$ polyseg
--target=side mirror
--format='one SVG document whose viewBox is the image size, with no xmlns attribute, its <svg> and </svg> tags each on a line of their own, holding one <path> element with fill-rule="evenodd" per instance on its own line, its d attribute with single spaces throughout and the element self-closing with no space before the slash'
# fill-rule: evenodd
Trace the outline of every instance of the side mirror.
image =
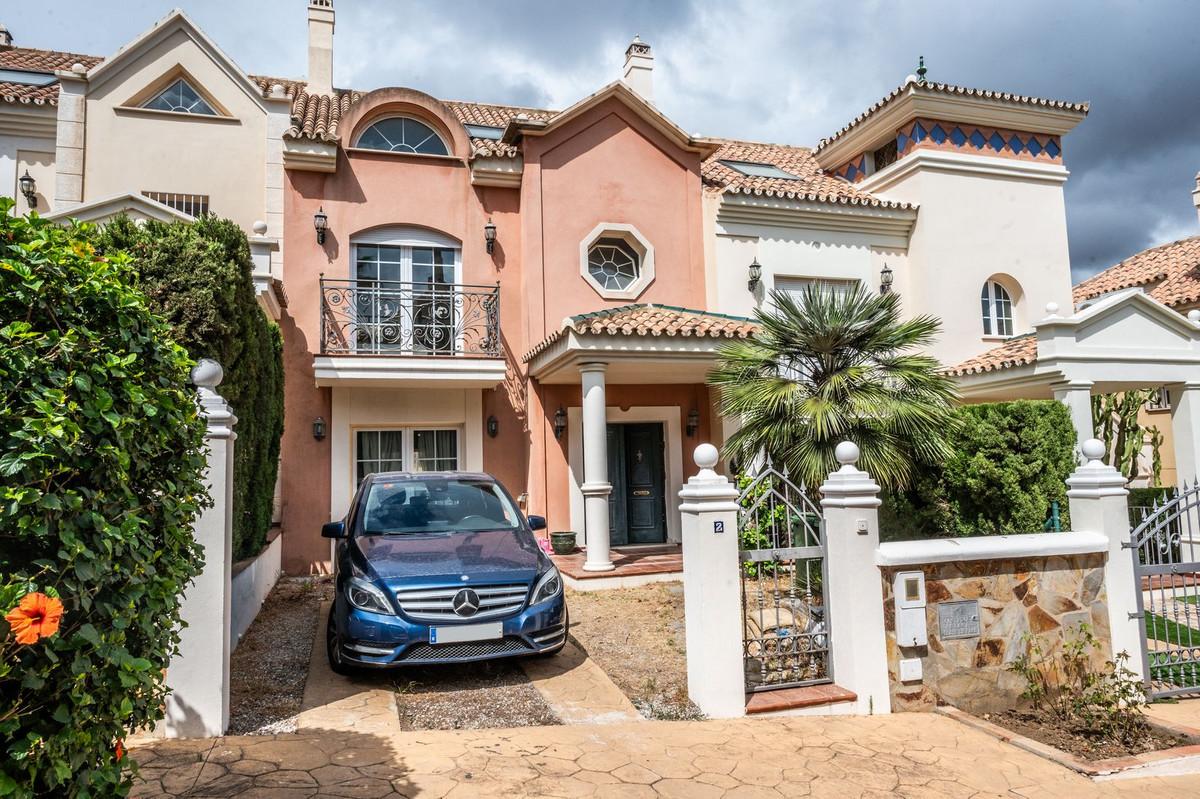
<svg viewBox="0 0 1200 799">
<path fill-rule="evenodd" d="M 321 532 L 322 537 L 334 539 L 340 539 L 346 537 L 344 521 L 334 521 L 323 524 Z"/>
<path fill-rule="evenodd" d="M 529 515 L 527 519 L 530 529 L 534 531 L 546 529 L 547 523 L 545 517 L 537 515 Z"/>
</svg>

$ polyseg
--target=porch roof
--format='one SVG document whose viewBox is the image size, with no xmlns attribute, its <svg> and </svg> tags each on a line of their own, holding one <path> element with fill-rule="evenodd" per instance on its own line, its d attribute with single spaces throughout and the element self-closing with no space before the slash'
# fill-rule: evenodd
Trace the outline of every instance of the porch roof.
<svg viewBox="0 0 1200 799">
<path fill-rule="evenodd" d="M 1054 396 L 1054 387 L 1068 384 L 1087 385 L 1095 394 L 1193 381 L 1200 368 L 1200 312 L 1193 312 L 1185 318 L 1136 288 L 1111 294 L 1069 316 L 1059 316 L 1056 309 L 1048 308 L 1048 316 L 1034 325 L 1034 330 L 944 371 L 956 378 L 961 397 L 968 402 L 1047 398 Z"/>
<path fill-rule="evenodd" d="M 612 382 L 679 383 L 703 381 L 721 344 L 729 340 L 749 338 L 757 331 L 757 324 L 749 318 L 659 304 L 633 304 L 567 317 L 560 328 L 535 346 L 521 360 L 530 364 L 530 374 L 543 382 L 579 382 L 577 370 L 564 368 L 590 361 L 604 361 L 617 367 L 609 377 Z"/>
</svg>

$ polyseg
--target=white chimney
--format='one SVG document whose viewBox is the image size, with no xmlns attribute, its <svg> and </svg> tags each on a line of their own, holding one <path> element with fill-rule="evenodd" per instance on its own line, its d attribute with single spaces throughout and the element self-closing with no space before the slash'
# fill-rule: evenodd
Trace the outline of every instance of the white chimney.
<svg viewBox="0 0 1200 799">
<path fill-rule="evenodd" d="M 12 36 L 8 29 L 0 22 L 0 48 L 7 48 L 12 46 Z"/>
<path fill-rule="evenodd" d="M 1200 215 L 1200 173 L 1197 173 L 1196 178 L 1196 187 L 1192 194 L 1194 204 L 1197 209 L 1198 215 Z"/>
<path fill-rule="evenodd" d="M 335 15 L 333 7 L 333 0 L 308 0 L 308 82 L 307 91 L 312 94 L 328 94 L 332 92 L 333 72 L 333 40 Z"/>
<path fill-rule="evenodd" d="M 654 59 L 649 44 L 643 42 L 636 35 L 626 51 L 623 79 L 627 86 L 643 97 L 646 101 L 653 102 L 653 65 Z"/>
</svg>

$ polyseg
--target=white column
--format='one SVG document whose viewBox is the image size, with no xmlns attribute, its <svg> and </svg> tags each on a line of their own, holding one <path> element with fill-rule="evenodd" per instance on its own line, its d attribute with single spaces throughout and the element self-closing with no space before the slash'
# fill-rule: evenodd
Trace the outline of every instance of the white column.
<svg viewBox="0 0 1200 799">
<path fill-rule="evenodd" d="M 1092 381 L 1070 381 L 1052 386 L 1054 399 L 1067 406 L 1077 435 L 1077 447 L 1086 441 L 1094 437 L 1095 431 L 1092 418 L 1091 399 Z"/>
<path fill-rule="evenodd" d="M 56 150 L 55 161 L 56 177 L 53 206 L 50 210 L 59 211 L 75 207 L 84 200 L 84 168 L 86 133 L 86 103 L 87 87 L 86 70 L 80 65 L 72 65 L 72 69 L 55 71 L 59 81 L 59 91 L 56 128 Z"/>
<path fill-rule="evenodd" d="M 1083 442 L 1082 450 L 1087 462 L 1078 468 L 1067 480 L 1071 521 L 1073 530 L 1099 532 L 1109 539 L 1104 578 L 1113 653 L 1127 652 L 1130 656 L 1127 666 L 1141 677 L 1143 673 L 1142 648 L 1143 644 L 1138 616 L 1138 593 L 1140 589 L 1134 567 L 1136 553 L 1124 546 L 1129 541 L 1130 529 L 1128 517 L 1126 479 L 1119 471 L 1099 460 L 1106 454 L 1103 442 L 1093 438 Z"/>
<path fill-rule="evenodd" d="M 861 451 L 854 443 L 846 441 L 837 445 L 836 456 L 842 467 L 831 474 L 821 488 L 826 534 L 825 584 L 833 679 L 836 684 L 857 694 L 856 709 L 857 714 L 881 714 L 890 712 L 890 694 L 884 621 L 884 600 L 881 574 L 874 561 L 879 542 L 878 513 L 880 488 L 868 474 L 855 468 Z"/>
<path fill-rule="evenodd" d="M 609 498 L 612 488 L 607 471 L 607 423 L 605 389 L 606 363 L 586 363 L 581 365 L 584 466 L 584 481 L 581 487 L 585 504 L 585 527 L 586 559 L 583 568 L 588 571 L 609 571 L 614 569 L 610 556 L 609 523 Z"/>
<path fill-rule="evenodd" d="M 743 661 L 743 631 L 738 529 L 738 490 L 727 478 L 712 471 L 720 456 L 715 446 L 703 443 L 695 449 L 694 460 L 701 470 L 680 490 L 688 689 L 689 697 L 709 718 L 741 717 L 745 712 L 745 681 Z"/>
<path fill-rule="evenodd" d="M 1177 482 L 1181 486 L 1185 483 L 1193 483 L 1200 475 L 1200 380 L 1169 386 L 1172 403 L 1171 413 Z"/>
<path fill-rule="evenodd" d="M 167 737 L 213 737 L 225 734 L 229 720 L 229 666 L 230 658 L 233 468 L 236 416 L 215 389 L 223 377 L 221 367 L 214 361 L 203 358 L 192 371 L 192 382 L 197 386 L 202 414 L 207 423 L 206 439 L 210 451 L 205 481 L 213 504 L 201 514 L 194 526 L 195 539 L 203 551 L 204 569 L 185 590 L 181 614 L 186 625 L 180 632 L 179 654 L 172 659 L 165 679 L 170 690 L 162 729 Z"/>
</svg>

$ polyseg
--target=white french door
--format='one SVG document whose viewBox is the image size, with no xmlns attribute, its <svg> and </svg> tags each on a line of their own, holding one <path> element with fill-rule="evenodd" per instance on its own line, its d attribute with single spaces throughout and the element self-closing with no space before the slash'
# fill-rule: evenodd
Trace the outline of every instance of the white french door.
<svg viewBox="0 0 1200 799">
<path fill-rule="evenodd" d="M 354 247 L 355 275 L 356 352 L 373 354 L 399 352 L 422 354 L 454 353 L 460 345 L 457 319 L 456 292 L 461 266 L 461 250 L 449 247 L 356 243 Z"/>
</svg>

